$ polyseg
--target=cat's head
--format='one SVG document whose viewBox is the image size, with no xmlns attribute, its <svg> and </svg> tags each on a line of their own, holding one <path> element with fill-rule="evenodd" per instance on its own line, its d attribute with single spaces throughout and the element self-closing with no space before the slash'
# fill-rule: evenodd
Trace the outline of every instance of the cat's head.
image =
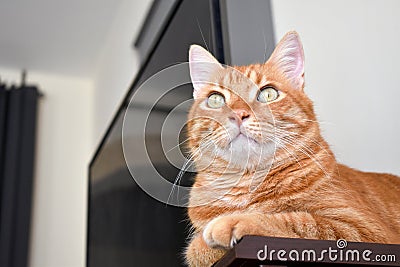
<svg viewBox="0 0 400 267">
<path fill-rule="evenodd" d="M 233 67 L 223 66 L 205 49 L 197 45 L 192 45 L 189 52 L 190 74 L 194 89 L 193 94 L 194 102 L 190 111 L 188 121 L 189 145 L 198 168 L 226 168 L 254 170 L 268 168 L 276 157 L 276 153 L 292 153 L 294 143 L 299 136 L 305 136 L 313 140 L 313 134 L 319 134 L 318 125 L 307 122 L 315 121 L 312 103 L 304 92 L 304 56 L 301 42 L 296 32 L 289 32 L 281 40 L 270 57 L 265 63 L 246 66 Z"/>
</svg>

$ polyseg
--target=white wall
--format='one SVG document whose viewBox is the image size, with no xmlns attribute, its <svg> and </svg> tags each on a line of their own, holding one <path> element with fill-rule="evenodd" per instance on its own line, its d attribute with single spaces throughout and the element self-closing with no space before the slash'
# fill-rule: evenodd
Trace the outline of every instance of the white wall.
<svg viewBox="0 0 400 267">
<path fill-rule="evenodd" d="M 86 246 L 87 176 L 88 163 L 93 150 L 93 86 L 90 80 L 71 77 L 50 75 L 45 73 L 28 72 L 28 83 L 37 84 L 44 95 L 39 101 L 36 170 L 33 193 L 31 235 L 29 266 L 34 267 L 69 267 L 84 266 Z M 19 83 L 20 77 L 19 71 L 0 68 L 2 80 L 8 83 Z"/>
<path fill-rule="evenodd" d="M 398 118 L 400 107 L 398 103 L 400 96 L 400 75 L 399 71 L 400 53 L 399 47 L 400 43 L 400 17 L 397 12 L 400 8 L 400 0 L 339 0 L 331 1 L 309 0 L 272 0 L 277 41 L 289 30 L 297 30 L 301 37 L 305 51 L 306 63 L 306 91 L 314 101 L 326 137 L 341 162 L 359 169 L 400 174 L 400 122 Z"/>
<path fill-rule="evenodd" d="M 134 78 L 139 66 L 139 60 L 138 56 L 133 48 L 133 43 L 137 35 L 143 20 L 152 1 L 150 0 L 133 1 L 129 0 L 122 0 L 114 21 L 109 23 L 112 25 L 106 42 L 101 53 L 94 79 L 95 94 L 94 97 L 95 101 L 94 112 L 95 133 L 94 137 L 97 146 L 100 141 L 116 112 L 118 107 L 129 88 Z"/>
</svg>

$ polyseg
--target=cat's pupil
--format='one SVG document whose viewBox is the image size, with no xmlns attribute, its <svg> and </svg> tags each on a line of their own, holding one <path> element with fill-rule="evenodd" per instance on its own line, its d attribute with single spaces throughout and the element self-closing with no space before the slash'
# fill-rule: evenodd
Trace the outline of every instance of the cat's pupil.
<svg viewBox="0 0 400 267">
<path fill-rule="evenodd" d="M 271 87 L 264 87 L 266 88 L 262 88 L 257 98 L 257 100 L 263 103 L 265 103 L 270 102 L 275 100 L 279 97 L 279 93 L 278 92 L 275 88 Z"/>
<path fill-rule="evenodd" d="M 225 103 L 225 99 L 224 96 L 219 93 L 214 93 L 210 95 L 207 100 L 207 105 L 211 108 L 218 108 L 222 107 Z"/>
</svg>

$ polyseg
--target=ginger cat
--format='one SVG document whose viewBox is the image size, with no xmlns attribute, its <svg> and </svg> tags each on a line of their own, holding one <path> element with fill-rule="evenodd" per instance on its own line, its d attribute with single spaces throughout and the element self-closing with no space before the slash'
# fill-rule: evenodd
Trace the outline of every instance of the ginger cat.
<svg viewBox="0 0 400 267">
<path fill-rule="evenodd" d="M 283 237 L 356 241 L 387 243 L 400 243 L 400 178 L 394 175 L 362 172 L 339 164 L 321 135 L 311 101 L 304 92 L 304 57 L 301 43 L 297 32 L 289 32 L 282 39 L 267 62 L 248 66 L 230 67 L 223 66 L 207 51 L 198 45 L 192 45 L 189 52 L 190 73 L 194 89 L 194 102 L 189 114 L 188 126 L 189 146 L 198 172 L 191 193 L 188 211 L 193 231 L 186 253 L 186 261 L 189 266 L 210 266 L 245 235 L 257 235 Z"/>
</svg>

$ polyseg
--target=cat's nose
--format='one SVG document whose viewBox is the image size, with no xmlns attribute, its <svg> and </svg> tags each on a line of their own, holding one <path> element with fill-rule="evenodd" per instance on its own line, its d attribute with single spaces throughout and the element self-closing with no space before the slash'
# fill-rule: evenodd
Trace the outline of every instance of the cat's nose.
<svg viewBox="0 0 400 267">
<path fill-rule="evenodd" d="M 233 115 L 229 117 L 230 120 L 237 123 L 239 125 L 251 116 L 250 115 L 246 110 L 233 110 L 234 114 L 231 114 Z"/>
</svg>

